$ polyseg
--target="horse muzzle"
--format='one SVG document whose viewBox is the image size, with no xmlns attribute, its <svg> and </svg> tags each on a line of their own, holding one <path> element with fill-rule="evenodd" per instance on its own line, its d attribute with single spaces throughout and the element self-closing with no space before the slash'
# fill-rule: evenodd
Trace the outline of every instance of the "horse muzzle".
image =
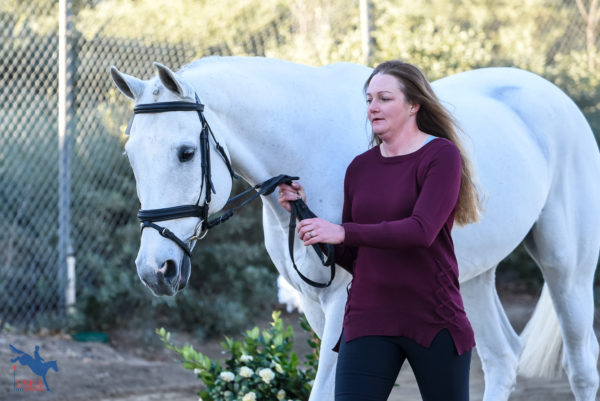
<svg viewBox="0 0 600 401">
<path fill-rule="evenodd" d="M 157 296 L 172 296 L 185 287 L 189 279 L 191 271 L 191 260 L 185 253 L 179 262 L 172 259 L 168 259 L 161 261 L 152 261 L 139 257 L 136 261 L 138 275 L 143 283 Z"/>
</svg>

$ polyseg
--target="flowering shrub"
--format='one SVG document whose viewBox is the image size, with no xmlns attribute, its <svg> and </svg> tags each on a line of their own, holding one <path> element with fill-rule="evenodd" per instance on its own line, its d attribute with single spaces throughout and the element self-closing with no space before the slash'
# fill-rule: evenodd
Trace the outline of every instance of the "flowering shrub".
<svg viewBox="0 0 600 401">
<path fill-rule="evenodd" d="M 257 326 L 245 332 L 241 341 L 235 341 L 227 337 L 221 344 L 229 356 L 222 367 L 220 361 L 215 361 L 197 351 L 189 344 L 180 349 L 170 342 L 170 335 L 164 328 L 158 329 L 157 333 L 167 348 L 176 352 L 184 359 L 183 364 L 186 369 L 193 370 L 206 387 L 198 393 L 201 401 L 307 401 L 317 372 L 319 340 L 314 333 L 309 343 L 315 353 L 306 357 L 306 369 L 300 369 L 298 357 L 293 350 L 293 328 L 289 326 L 285 327 L 280 317 L 280 312 L 276 311 L 272 315 L 271 328 L 261 331 Z M 307 321 L 303 320 L 300 324 L 304 330 L 311 331 Z"/>
</svg>

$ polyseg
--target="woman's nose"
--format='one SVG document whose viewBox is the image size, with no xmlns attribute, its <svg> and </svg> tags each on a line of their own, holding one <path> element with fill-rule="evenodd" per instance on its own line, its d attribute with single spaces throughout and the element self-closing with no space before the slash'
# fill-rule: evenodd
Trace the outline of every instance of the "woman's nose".
<svg viewBox="0 0 600 401">
<path fill-rule="evenodd" d="M 372 102 L 368 105 L 367 112 L 368 110 L 368 114 L 372 114 L 378 111 L 378 106 L 373 102 Z"/>
<path fill-rule="evenodd" d="M 378 105 L 376 101 L 374 100 L 373 100 L 369 103 L 368 104 L 368 110 L 369 112 L 376 111 L 378 109 Z"/>
</svg>

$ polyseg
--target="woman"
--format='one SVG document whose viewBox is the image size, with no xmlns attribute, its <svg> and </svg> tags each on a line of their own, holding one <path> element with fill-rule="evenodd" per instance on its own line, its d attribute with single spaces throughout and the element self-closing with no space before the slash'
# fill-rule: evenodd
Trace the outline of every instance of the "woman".
<svg viewBox="0 0 600 401">
<path fill-rule="evenodd" d="M 424 400 L 463 401 L 469 399 L 469 376 L 471 351 L 475 344 L 472 329 L 465 313 L 459 290 L 458 271 L 451 235 L 452 223 L 465 224 L 478 220 L 480 206 L 469 163 L 458 137 L 455 121 L 440 103 L 422 72 L 415 66 L 399 61 L 388 61 L 377 66 L 364 85 L 370 123 L 373 131 L 372 148 L 354 159 L 347 169 L 344 184 L 344 201 L 341 226 L 318 218 L 303 220 L 298 224 L 298 235 L 306 246 L 318 243 L 336 244 L 336 262 L 353 274 L 345 312 L 336 373 L 336 401 L 387 400 L 403 362 L 408 358 Z M 305 197 L 302 185 L 280 186 L 279 203 L 288 210 L 290 201 Z"/>
</svg>

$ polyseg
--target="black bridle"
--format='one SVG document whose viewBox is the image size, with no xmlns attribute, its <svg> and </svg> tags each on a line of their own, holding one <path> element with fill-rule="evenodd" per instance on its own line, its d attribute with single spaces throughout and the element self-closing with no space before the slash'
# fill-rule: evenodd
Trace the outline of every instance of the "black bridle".
<svg viewBox="0 0 600 401">
<path fill-rule="evenodd" d="M 223 160 L 231 176 L 232 180 L 238 178 L 224 149 L 217 141 L 203 113 L 204 106 L 195 94 L 195 102 L 177 101 L 140 104 L 134 107 L 134 112 L 126 131 L 128 135 L 135 114 L 159 113 L 177 111 L 196 111 L 198 115 L 202 126 L 200 134 L 200 150 L 202 174 L 200 193 L 196 204 L 154 209 L 139 210 L 138 217 L 141 222 L 141 231 L 145 228 L 153 228 L 162 236 L 174 242 L 191 258 L 194 241 L 204 238 L 209 229 L 228 220 L 236 211 L 260 196 L 270 195 L 278 185 L 285 183 L 289 184 L 299 178 L 285 175 L 279 175 L 259 184 L 228 200 L 225 207 L 245 196 L 252 191 L 256 191 L 253 195 L 235 207 L 229 210 L 222 215 L 208 221 L 209 206 L 211 201 L 211 195 L 216 193 L 211 176 L 211 169 L 209 135 L 214 140 L 215 147 Z M 328 287 L 334 279 L 335 273 L 335 266 L 333 246 L 325 244 L 327 260 L 318 244 L 313 246 L 323 264 L 330 267 L 330 280 L 326 283 L 315 282 L 302 274 L 296 266 L 293 255 L 293 238 L 296 218 L 300 219 L 316 217 L 302 200 L 292 201 L 292 212 L 290 217 L 289 248 L 290 254 L 294 268 L 302 279 L 311 286 L 322 288 Z M 176 236 L 172 231 L 154 222 L 177 219 L 187 217 L 195 217 L 201 219 L 192 236 L 185 241 Z M 199 206 L 203 191 L 205 192 L 204 203 Z"/>
<path fill-rule="evenodd" d="M 179 111 L 196 111 L 201 122 L 200 143 L 200 150 L 202 177 L 199 196 L 196 204 L 171 207 L 167 208 L 139 210 L 138 214 L 142 230 L 147 227 L 156 229 L 160 235 L 173 241 L 191 258 L 191 250 L 190 243 L 205 236 L 208 229 L 208 213 L 211 200 L 211 194 L 216 193 L 211 177 L 211 169 L 209 139 L 209 135 L 214 139 L 215 146 L 225 163 L 233 180 L 237 177 L 234 172 L 230 161 L 224 149 L 217 141 L 203 114 L 204 107 L 196 94 L 194 102 L 177 101 L 142 104 L 134 106 L 134 116 L 138 114 L 157 113 Z M 200 222 L 196 228 L 193 235 L 185 242 L 165 227 L 159 226 L 153 222 L 177 219 L 187 217 L 194 217 L 199 218 Z M 204 203 L 200 206 L 200 200 L 205 191 Z"/>
</svg>

